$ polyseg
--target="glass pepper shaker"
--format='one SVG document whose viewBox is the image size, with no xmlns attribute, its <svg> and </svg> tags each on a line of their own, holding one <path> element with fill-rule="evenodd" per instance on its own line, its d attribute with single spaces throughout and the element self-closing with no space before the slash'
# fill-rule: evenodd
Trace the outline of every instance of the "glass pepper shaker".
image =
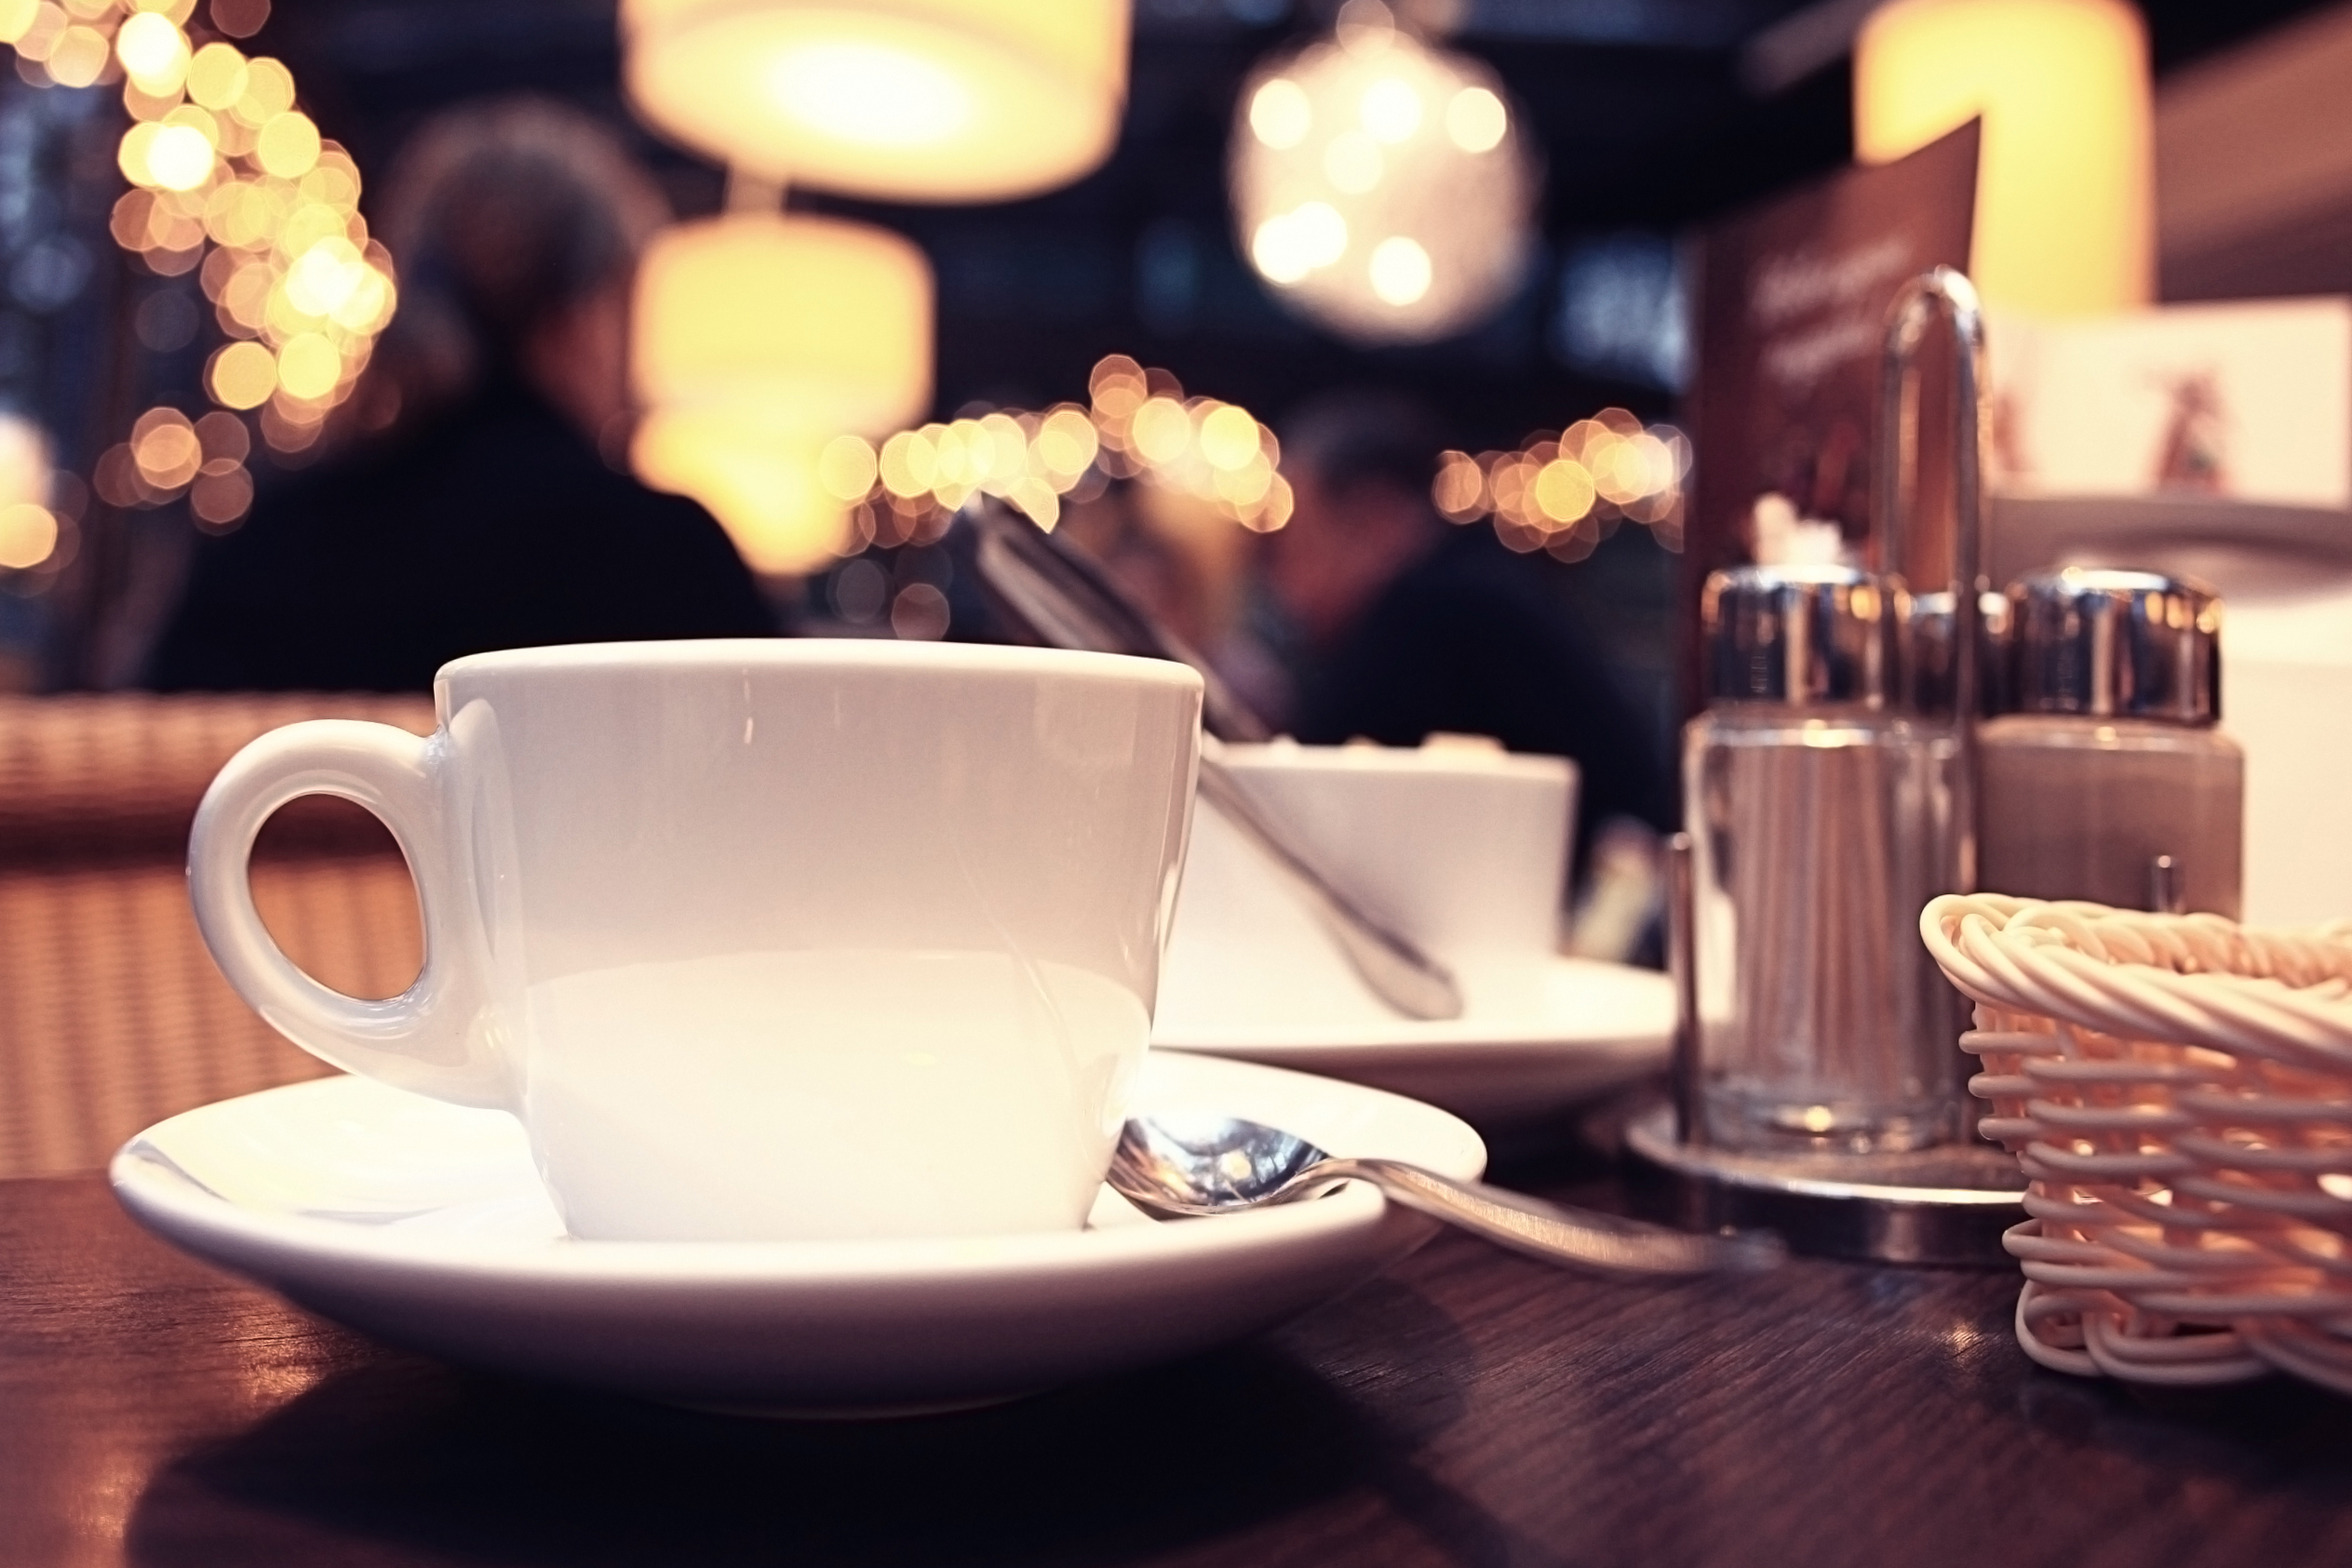
<svg viewBox="0 0 2352 1568">
<path fill-rule="evenodd" d="M 2221 602 L 2214 593 L 2189 581 L 2140 571 L 2069 569 L 2031 574 L 2010 586 L 2012 711 L 1980 726 L 1982 811 L 1979 885 L 1987 891 L 2036 898 L 2088 900 L 2118 907 L 2210 912 L 2237 918 L 2241 907 L 2244 754 L 2218 727 Z"/>
</svg>

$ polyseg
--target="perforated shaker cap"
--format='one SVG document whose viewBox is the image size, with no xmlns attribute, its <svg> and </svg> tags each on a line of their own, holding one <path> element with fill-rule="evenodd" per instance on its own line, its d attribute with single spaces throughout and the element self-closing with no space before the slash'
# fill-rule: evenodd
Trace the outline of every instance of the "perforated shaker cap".
<svg viewBox="0 0 2352 1568">
<path fill-rule="evenodd" d="M 1889 587 L 1877 577 L 1855 569 L 1835 565 L 1743 566 L 1712 573 L 1703 587 L 1700 610 L 1705 694 L 1709 702 L 1767 704 L 1801 707 L 1837 705 L 1881 706 L 1886 699 L 1888 662 Z"/>
<path fill-rule="evenodd" d="M 2187 725 L 2211 724 L 2219 718 L 2221 599 L 2213 591 L 2191 581 L 2142 571 L 2073 568 L 2030 574 L 2010 586 L 2014 705 L 2018 712 L 2149 718 Z"/>
</svg>

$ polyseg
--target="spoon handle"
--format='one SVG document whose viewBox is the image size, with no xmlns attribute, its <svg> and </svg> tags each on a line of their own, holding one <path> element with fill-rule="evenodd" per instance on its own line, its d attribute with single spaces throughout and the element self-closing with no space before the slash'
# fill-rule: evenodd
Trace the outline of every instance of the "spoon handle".
<svg viewBox="0 0 2352 1568">
<path fill-rule="evenodd" d="M 1377 997 L 1404 1016 L 1423 1022 L 1460 1018 L 1464 1008 L 1460 990 L 1450 970 L 1371 916 L 1330 881 L 1291 845 L 1285 835 L 1258 810 L 1222 762 L 1214 746 L 1204 747 L 1198 769 L 1198 797 L 1257 847 L 1323 923 L 1352 967 Z"/>
<path fill-rule="evenodd" d="M 1759 1272 L 1775 1266 L 1786 1257 L 1785 1244 L 1770 1233 L 1695 1234 L 1615 1215 L 1556 1206 L 1478 1183 L 1456 1181 L 1403 1161 L 1334 1157 L 1305 1173 L 1293 1184 L 1303 1191 L 1339 1179 L 1363 1179 L 1397 1202 L 1539 1259 L 1604 1273 L 1629 1276 L 1689 1275 L 1714 1272 Z"/>
</svg>

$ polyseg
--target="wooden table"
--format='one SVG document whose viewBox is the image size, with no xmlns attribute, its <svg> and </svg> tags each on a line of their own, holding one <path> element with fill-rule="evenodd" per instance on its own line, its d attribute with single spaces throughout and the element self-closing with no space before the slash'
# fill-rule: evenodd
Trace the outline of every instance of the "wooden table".
<svg viewBox="0 0 2352 1568">
<path fill-rule="evenodd" d="M 1590 1281 L 1446 1237 L 1336 1307 L 1263 1340 L 1174 1366 L 970 1415 L 836 1427 L 740 1422 L 503 1381 L 376 1347 L 181 1257 L 131 1226 L 96 1176 L 0 1182 L 0 1564 L 1049 1564 L 1871 1565 L 2344 1564 L 2352 1561 L 2352 1404 L 2285 1381 L 2224 1392 L 2154 1396 L 2039 1371 L 2010 1342 L 2015 1276 L 1802 1262 L 1762 1280 L 1650 1286 Z M 1594 1172 L 1559 1167 L 1499 1173 L 1551 1190 L 1591 1189 Z"/>
</svg>

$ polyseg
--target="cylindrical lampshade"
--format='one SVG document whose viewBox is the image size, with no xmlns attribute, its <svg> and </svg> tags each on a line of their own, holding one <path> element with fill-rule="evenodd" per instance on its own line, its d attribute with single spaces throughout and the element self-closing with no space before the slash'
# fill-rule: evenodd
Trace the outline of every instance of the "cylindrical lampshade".
<svg viewBox="0 0 2352 1568">
<path fill-rule="evenodd" d="M 2124 0 L 1897 0 L 1873 13 L 1857 41 L 1854 93 L 1857 155 L 1865 163 L 1890 162 L 1981 114 L 1983 122 L 1970 275 L 1987 303 L 2048 315 L 2093 314 L 2144 306 L 2153 294 L 2153 130 L 2146 36 L 2139 13 Z"/>
<path fill-rule="evenodd" d="M 848 505 L 827 491 L 819 477 L 818 457 L 827 438 L 797 427 L 788 418 L 752 410 L 700 409 L 681 412 L 655 409 L 641 420 L 631 449 L 632 467 L 648 486 L 695 498 L 717 516 L 753 570 L 765 573 L 801 573 L 833 559 L 845 540 Z"/>
<path fill-rule="evenodd" d="M 756 409 L 811 431 L 880 435 L 918 419 L 929 406 L 932 374 L 933 284 L 929 263 L 918 247 L 887 230 L 832 219 L 736 213 L 672 227 L 656 236 L 639 267 L 634 312 L 632 367 L 639 401 L 660 410 Z"/>
<path fill-rule="evenodd" d="M 1129 0 L 893 0 L 887 7 L 847 0 L 624 0 L 621 13 L 625 83 L 634 107 L 650 123 L 692 148 L 755 175 L 878 197 L 928 201 L 994 201 L 1027 195 L 1062 185 L 1100 165 L 1114 145 L 1126 94 Z"/>
</svg>

